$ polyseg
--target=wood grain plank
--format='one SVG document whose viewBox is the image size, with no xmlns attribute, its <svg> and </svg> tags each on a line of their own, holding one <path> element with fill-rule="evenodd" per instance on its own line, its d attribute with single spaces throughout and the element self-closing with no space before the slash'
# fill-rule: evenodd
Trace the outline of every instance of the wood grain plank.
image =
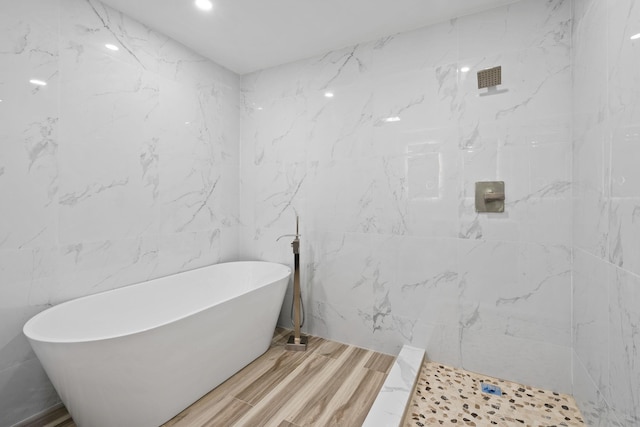
<svg viewBox="0 0 640 427">
<path fill-rule="evenodd" d="M 224 399 L 228 396 L 237 396 L 244 393 L 248 395 L 248 390 L 252 390 L 256 385 L 261 388 L 257 391 L 264 391 L 272 382 L 277 382 L 280 376 L 287 366 L 297 366 L 304 360 L 305 354 L 301 352 L 289 352 L 285 350 L 283 345 L 273 345 L 265 353 L 219 386 L 208 393 L 188 408 L 169 421 L 166 425 L 170 426 L 187 416 L 188 412 L 194 410 L 199 411 L 201 407 L 214 407 L 220 401 Z M 309 341 L 318 346 L 324 339 Z M 244 402 L 248 403 L 245 396 Z"/>
<path fill-rule="evenodd" d="M 338 361 L 318 355 L 312 355 L 283 381 L 277 385 L 262 399 L 257 403 L 251 413 L 239 420 L 238 426 L 254 427 L 271 426 L 277 426 L 286 419 L 286 415 L 278 415 L 284 412 L 293 410 L 300 405 L 299 401 L 307 399 L 313 395 L 312 389 L 319 387 L 322 382 L 322 378 L 332 374 L 339 365 Z"/>
<path fill-rule="evenodd" d="M 385 370 L 387 356 L 363 349 L 310 336 L 307 352 L 291 352 L 285 350 L 284 345 L 291 332 L 283 329 L 275 331 L 270 349 L 260 357 L 164 425 L 164 427 L 221 426 L 279 427 L 336 426 L 352 427 L 360 424 L 376 397 L 386 375 L 376 369 Z M 48 424 L 39 419 L 37 424 L 30 424 L 23 427 L 77 427 L 64 408 L 47 414 Z"/>
<path fill-rule="evenodd" d="M 163 425 L 163 427 L 179 427 L 202 426 L 209 426 L 232 425 L 235 421 L 246 413 L 251 410 L 252 406 L 229 395 L 226 396 L 212 403 L 206 400 L 201 399 L 197 402 Z"/>
<path fill-rule="evenodd" d="M 248 398 L 249 392 L 246 390 L 250 390 L 256 387 L 267 387 L 270 382 L 277 381 L 283 371 L 286 375 L 286 366 L 297 366 L 304 360 L 305 352 L 292 352 L 286 351 L 283 345 L 273 345 L 268 351 L 216 388 L 203 397 L 211 404 L 223 398 L 228 395 L 238 396 L 244 393 L 246 396 L 240 399 L 251 404 Z M 324 339 L 310 339 L 310 345 L 318 345 Z"/>
<path fill-rule="evenodd" d="M 245 387 L 235 393 L 235 397 L 252 405 L 255 405 L 273 390 L 279 384 L 286 380 L 288 376 L 313 355 L 313 351 L 318 348 L 320 343 L 325 340 L 318 338 L 314 339 L 310 338 L 307 352 L 287 351 L 283 349 L 281 354 L 269 364 L 268 368 L 261 375 L 254 379 Z"/>
<path fill-rule="evenodd" d="M 273 338 L 272 339 L 272 344 L 279 344 L 283 345 L 287 342 L 288 338 L 291 333 L 291 331 L 283 328 L 277 327 L 276 327 Z"/>
<path fill-rule="evenodd" d="M 365 367 L 369 369 L 388 374 L 395 360 L 394 356 L 384 354 L 375 352 L 372 352 L 371 356 Z"/>
<path fill-rule="evenodd" d="M 353 350 L 347 350 L 351 355 L 341 362 L 341 364 L 335 373 L 330 377 L 328 381 L 324 382 L 312 399 L 307 399 L 303 407 L 296 413 L 287 416 L 288 420 L 296 424 L 305 426 L 316 425 L 317 421 L 328 411 L 332 411 L 332 406 L 338 406 L 334 399 L 339 393 L 340 388 L 350 381 L 350 377 L 356 372 L 360 370 L 364 370 L 363 365 L 368 359 L 371 353 L 370 351 L 359 348 L 352 348 Z"/>
<path fill-rule="evenodd" d="M 319 426 L 328 426 L 343 427 L 360 426 L 364 421 L 386 377 L 384 373 L 367 369 L 363 369 L 358 374 L 359 380 L 355 389 L 348 390 L 345 386 L 345 394 L 341 397 L 336 396 L 336 401 L 342 403 L 331 410 L 314 425 Z"/>
<path fill-rule="evenodd" d="M 315 353 L 335 359 L 339 358 L 348 347 L 349 349 L 349 345 L 344 344 L 327 340 L 325 340 L 318 348 Z"/>
<path fill-rule="evenodd" d="M 207 420 L 201 424 L 199 423 L 192 423 L 184 424 L 184 427 L 195 426 L 211 427 L 230 426 L 252 409 L 252 406 L 235 398 L 230 397 L 231 402 L 219 411 L 217 411 Z"/>
</svg>

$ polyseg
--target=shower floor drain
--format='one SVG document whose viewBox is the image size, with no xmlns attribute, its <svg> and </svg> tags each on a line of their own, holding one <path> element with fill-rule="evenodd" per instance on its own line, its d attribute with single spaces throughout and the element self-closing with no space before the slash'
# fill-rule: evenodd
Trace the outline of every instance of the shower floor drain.
<svg viewBox="0 0 640 427">
<path fill-rule="evenodd" d="M 481 391 L 484 393 L 490 394 L 492 395 L 501 396 L 502 394 L 501 388 L 497 386 L 492 384 L 486 383 L 483 382 L 481 386 Z"/>
</svg>

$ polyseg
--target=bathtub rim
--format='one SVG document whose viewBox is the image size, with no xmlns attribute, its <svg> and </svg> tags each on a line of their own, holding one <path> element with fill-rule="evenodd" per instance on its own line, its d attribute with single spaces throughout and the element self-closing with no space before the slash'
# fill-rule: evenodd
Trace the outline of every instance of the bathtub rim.
<svg viewBox="0 0 640 427">
<path fill-rule="evenodd" d="M 22 331 L 29 341 L 50 344 L 77 344 L 99 342 L 133 336 L 157 329 L 199 314 L 211 308 L 229 301 L 242 295 L 254 292 L 260 289 L 285 279 L 290 280 L 293 270 L 285 264 L 267 261 L 232 261 L 221 263 L 213 264 L 182 271 L 136 283 L 71 299 L 47 308 L 31 317 L 23 326 Z M 85 338 L 54 338 L 37 333 L 34 329 L 40 319 L 56 311 L 62 310 L 67 306 L 77 303 L 82 300 L 98 298 L 103 294 L 123 292 L 133 287 L 145 285 L 154 280 L 168 278 L 182 274 L 213 267 L 220 265 L 229 265 L 232 264 L 267 264 L 281 267 L 283 275 L 279 276 L 270 282 L 254 288 L 245 293 L 236 295 L 232 297 L 217 300 L 212 304 L 207 305 L 197 310 L 184 313 L 177 317 L 172 317 L 148 327 L 132 328 L 129 332 L 116 334 L 114 333 Z"/>
</svg>

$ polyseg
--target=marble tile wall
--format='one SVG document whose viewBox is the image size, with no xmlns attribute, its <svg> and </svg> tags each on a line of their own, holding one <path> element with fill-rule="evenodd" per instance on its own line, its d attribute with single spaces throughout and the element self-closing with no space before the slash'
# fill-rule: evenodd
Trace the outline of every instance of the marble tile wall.
<svg viewBox="0 0 640 427">
<path fill-rule="evenodd" d="M 595 426 L 634 426 L 640 424 L 640 297 L 640 175 L 636 164 L 640 154 L 640 117 L 637 112 L 640 101 L 639 55 L 640 41 L 630 37 L 640 32 L 640 4 L 632 0 L 610 1 L 574 0 L 575 25 L 573 38 L 574 86 L 573 94 L 574 112 L 573 173 L 575 182 L 573 228 L 574 243 L 573 292 L 573 358 L 574 394 L 589 424 Z"/>
<path fill-rule="evenodd" d="M 302 277 L 306 316 L 305 329 L 315 335 L 396 354 L 404 343 L 427 349 L 427 358 L 474 371 L 562 392 L 571 392 L 571 182 L 572 178 L 571 99 L 571 5 L 569 0 L 524 0 L 511 5 L 346 48 L 242 77 L 241 123 L 240 244 L 244 256 L 292 264 L 292 255 L 287 238 L 276 243 L 277 236 L 294 231 L 296 214 L 300 216 L 302 239 Z M 474 209 L 474 182 L 484 180 L 505 180 L 507 197 L 505 214 L 477 214 Z M 502 91 L 485 97 L 476 87 L 476 71 L 496 65 L 503 66 Z M 280 319 L 282 325 L 289 325 L 290 291 Z"/>
<path fill-rule="evenodd" d="M 0 426 L 9 426 L 59 401 L 21 331 L 24 322 L 42 309 L 65 300 L 228 259 L 238 257 L 238 205 L 239 77 L 159 34 L 93 0 L 27 0 L 2 4 L 0 11 L 0 118 L 0 379 Z M 45 80 L 48 86 L 30 85 L 29 79 Z M 116 53 L 106 49 L 105 42 L 121 47 Z"/>
<path fill-rule="evenodd" d="M 36 312 L 64 300 L 211 263 L 240 257 L 292 263 L 289 239 L 275 239 L 294 230 L 296 214 L 301 220 L 305 329 L 313 334 L 395 354 L 405 344 L 426 348 L 429 359 L 542 388 L 573 393 L 590 425 L 633 425 L 640 422 L 638 338 L 640 284 L 637 152 L 638 42 L 629 39 L 640 25 L 640 7 L 632 0 L 529 0 L 247 75 L 241 78 L 94 0 L 24 0 L 0 10 L 0 79 L 0 198 L 0 425 L 10 425 L 57 402 L 57 398 L 21 332 L 22 324 Z M 504 214 L 476 214 L 472 205 L 475 180 L 505 180 L 508 198 Z M 503 65 L 503 92 L 484 96 L 475 87 L 475 71 L 495 65 Z M 279 321 L 289 326 L 290 292 Z M 48 81 L 44 88 L 27 83 L 31 77 Z M 103 49 L 108 42 L 121 46 L 117 53 Z"/>
</svg>

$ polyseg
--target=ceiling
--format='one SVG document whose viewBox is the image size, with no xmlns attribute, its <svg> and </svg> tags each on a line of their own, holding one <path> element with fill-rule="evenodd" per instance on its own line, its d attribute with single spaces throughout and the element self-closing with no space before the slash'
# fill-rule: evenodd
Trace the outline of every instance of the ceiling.
<svg viewBox="0 0 640 427">
<path fill-rule="evenodd" d="M 101 0 L 106 4 L 132 17 L 153 29 L 165 34 L 187 46 L 202 55 L 239 74 L 243 74 L 309 57 L 395 33 L 409 30 L 513 2 L 518 0 L 213 0 L 214 9 L 206 13 L 196 9 L 192 0 Z"/>
</svg>

